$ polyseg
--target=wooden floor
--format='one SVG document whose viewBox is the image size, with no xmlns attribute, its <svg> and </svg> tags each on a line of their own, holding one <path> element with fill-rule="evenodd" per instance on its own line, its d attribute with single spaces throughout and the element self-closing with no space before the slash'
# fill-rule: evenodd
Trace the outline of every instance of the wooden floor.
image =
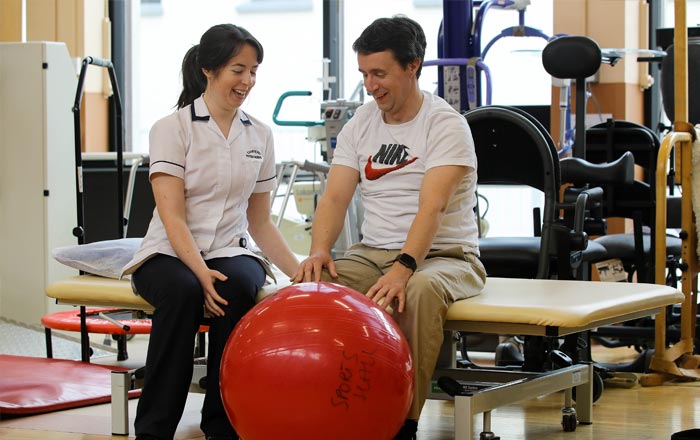
<svg viewBox="0 0 700 440">
<path fill-rule="evenodd" d="M 638 385 L 632 388 L 615 387 L 608 383 L 601 397 L 594 405 L 592 425 L 579 425 L 575 432 L 562 432 L 560 410 L 563 403 L 563 393 L 556 393 L 494 410 L 492 414 L 492 431 L 504 440 L 511 439 L 597 439 L 613 440 L 644 439 L 657 440 L 668 439 L 677 431 L 700 427 L 700 382 L 681 382 L 655 387 L 642 387 Z M 42 415 L 0 420 L 0 439 L 27 440 L 45 439 L 66 440 L 83 440 L 122 439 L 126 437 L 110 435 L 110 405 L 96 405 L 88 407 L 56 412 Z M 453 440 L 453 403 L 446 401 L 427 401 L 420 421 L 418 440 Z M 203 435 L 198 428 L 202 394 L 191 393 L 185 411 L 175 439 L 204 439 Z M 596 348 L 593 353 L 596 360 L 602 362 L 622 362 L 632 359 L 635 353 L 628 349 Z M 132 341 L 130 348 L 131 362 L 138 362 L 139 353 L 146 342 Z M 481 419 L 476 417 L 474 438 L 478 439 L 482 428 Z M 491 355 L 484 353 L 480 359 L 477 354 L 472 360 L 488 362 Z M 136 402 L 132 400 L 130 404 L 130 414 L 132 423 Z"/>
</svg>

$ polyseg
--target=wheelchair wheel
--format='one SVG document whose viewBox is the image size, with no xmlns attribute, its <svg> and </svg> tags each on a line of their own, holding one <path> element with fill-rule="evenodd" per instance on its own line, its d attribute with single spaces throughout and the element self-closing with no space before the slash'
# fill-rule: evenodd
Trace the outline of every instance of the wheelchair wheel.
<svg viewBox="0 0 700 440">
<path fill-rule="evenodd" d="M 601 376 L 598 372 L 594 371 L 593 374 L 593 402 L 596 402 L 601 396 L 603 392 L 604 388 L 604 384 L 603 380 Z M 576 389 L 575 386 L 572 390 L 572 398 L 576 401 Z"/>
</svg>

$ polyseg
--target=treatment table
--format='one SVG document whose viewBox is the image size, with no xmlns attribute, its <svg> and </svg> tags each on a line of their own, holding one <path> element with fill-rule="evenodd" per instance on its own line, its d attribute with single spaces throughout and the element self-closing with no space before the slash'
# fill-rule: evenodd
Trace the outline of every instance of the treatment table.
<svg viewBox="0 0 700 440">
<path fill-rule="evenodd" d="M 562 423 L 566 431 L 574 430 L 577 423 L 592 424 L 593 388 L 593 368 L 591 364 L 576 364 L 545 372 L 532 373 L 512 370 L 457 368 L 456 342 L 452 335 L 454 331 L 511 335 L 526 335 L 559 337 L 662 312 L 666 306 L 683 302 L 684 295 L 674 288 L 656 284 L 620 283 L 499 278 L 488 278 L 483 293 L 474 297 L 456 302 L 448 309 L 443 346 L 428 398 L 455 400 L 455 440 L 472 439 L 475 414 L 484 413 L 484 430 L 480 438 L 495 438 L 491 432 L 490 415 L 492 409 L 566 389 Z M 149 311 L 153 308 L 140 297 L 133 294 L 129 282 L 90 275 L 81 275 L 56 282 L 48 287 L 47 295 L 62 304 L 131 308 Z M 133 376 L 122 372 L 114 372 L 112 376 L 112 430 L 114 434 L 127 435 L 129 429 L 127 394 L 133 387 Z M 437 386 L 438 378 L 452 378 L 465 385 L 466 392 L 451 397 Z M 282 287 L 289 281 L 266 286 L 260 293 L 258 301 Z M 571 390 L 576 387 L 576 412 L 571 404 Z"/>
</svg>

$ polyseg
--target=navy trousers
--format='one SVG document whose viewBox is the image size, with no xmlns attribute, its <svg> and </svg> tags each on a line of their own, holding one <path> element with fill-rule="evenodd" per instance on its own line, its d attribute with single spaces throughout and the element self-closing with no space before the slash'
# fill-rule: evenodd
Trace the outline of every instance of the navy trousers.
<svg viewBox="0 0 700 440">
<path fill-rule="evenodd" d="M 203 319 L 204 301 L 201 285 L 190 269 L 177 258 L 160 254 L 145 262 L 133 275 L 133 282 L 137 292 L 155 308 L 147 353 L 145 378 L 135 420 L 136 437 L 172 439 L 183 413 L 192 376 L 195 338 Z M 215 281 L 215 287 L 219 295 L 226 299 L 229 305 L 220 304 L 225 316 L 210 318 L 208 337 L 207 388 L 202 410 L 201 429 L 208 436 L 238 438 L 228 419 L 222 403 L 219 386 L 219 370 L 222 354 L 229 335 L 239 320 L 254 306 L 257 293 L 265 282 L 265 272 L 259 261 L 251 256 L 225 257 L 205 261 L 209 268 L 219 271 L 228 277 L 226 282 Z"/>
</svg>

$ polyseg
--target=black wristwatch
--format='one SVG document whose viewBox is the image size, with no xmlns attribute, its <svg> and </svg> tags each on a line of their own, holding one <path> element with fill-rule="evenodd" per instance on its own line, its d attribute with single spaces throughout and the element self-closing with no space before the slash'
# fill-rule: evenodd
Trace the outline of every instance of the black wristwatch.
<svg viewBox="0 0 700 440">
<path fill-rule="evenodd" d="M 414 258 L 410 255 L 406 253 L 399 253 L 394 261 L 399 263 L 415 272 L 417 268 L 417 264 L 415 258 Z"/>
</svg>

